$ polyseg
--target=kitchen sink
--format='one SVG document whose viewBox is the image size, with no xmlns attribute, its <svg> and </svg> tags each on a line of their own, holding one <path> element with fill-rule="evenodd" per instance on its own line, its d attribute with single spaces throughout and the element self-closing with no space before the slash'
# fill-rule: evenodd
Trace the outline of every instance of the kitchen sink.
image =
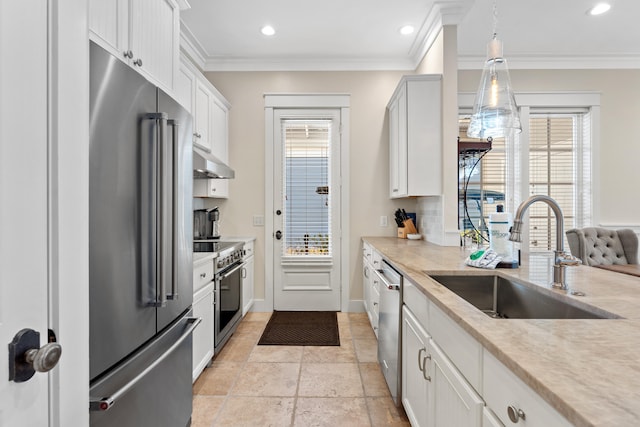
<svg viewBox="0 0 640 427">
<path fill-rule="evenodd" d="M 608 316 L 596 313 L 580 308 L 518 282 L 495 275 L 428 275 L 433 279 L 461 297 L 492 318 L 507 319 L 603 319 L 616 317 L 612 315 Z"/>
</svg>

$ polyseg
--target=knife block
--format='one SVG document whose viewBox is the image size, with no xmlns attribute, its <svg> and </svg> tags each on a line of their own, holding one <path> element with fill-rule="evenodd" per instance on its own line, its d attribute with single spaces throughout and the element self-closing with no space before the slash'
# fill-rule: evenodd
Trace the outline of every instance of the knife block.
<svg viewBox="0 0 640 427">
<path fill-rule="evenodd" d="M 408 219 L 404 221 L 403 220 L 404 227 L 399 227 L 397 236 L 400 238 L 406 239 L 408 234 L 417 234 L 417 229 L 416 229 L 412 219 Z"/>
</svg>

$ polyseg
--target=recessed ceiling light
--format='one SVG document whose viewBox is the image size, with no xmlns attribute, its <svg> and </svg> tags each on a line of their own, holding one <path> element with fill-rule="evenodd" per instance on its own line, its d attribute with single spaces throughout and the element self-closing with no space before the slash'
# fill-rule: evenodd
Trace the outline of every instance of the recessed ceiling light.
<svg viewBox="0 0 640 427">
<path fill-rule="evenodd" d="M 610 10 L 611 6 L 610 4 L 606 3 L 600 3 L 588 10 L 588 14 L 593 16 L 602 14 Z"/>
<path fill-rule="evenodd" d="M 407 26 L 403 26 L 400 30 L 400 33 L 403 35 L 408 35 L 413 33 L 414 31 L 414 27 L 410 25 L 405 25 Z"/>
<path fill-rule="evenodd" d="M 268 25 L 265 25 L 261 30 L 262 35 L 271 36 L 275 34 L 275 30 L 272 26 Z"/>
</svg>

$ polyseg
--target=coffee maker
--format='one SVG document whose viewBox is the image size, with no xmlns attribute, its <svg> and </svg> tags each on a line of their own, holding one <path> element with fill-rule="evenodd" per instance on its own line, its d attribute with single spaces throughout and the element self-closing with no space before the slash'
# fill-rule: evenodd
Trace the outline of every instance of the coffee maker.
<svg viewBox="0 0 640 427">
<path fill-rule="evenodd" d="M 199 209 L 194 211 L 194 218 L 193 222 L 194 228 L 194 240 L 207 240 L 218 239 L 220 238 L 219 227 L 219 211 L 218 207 L 207 209 Z"/>
</svg>

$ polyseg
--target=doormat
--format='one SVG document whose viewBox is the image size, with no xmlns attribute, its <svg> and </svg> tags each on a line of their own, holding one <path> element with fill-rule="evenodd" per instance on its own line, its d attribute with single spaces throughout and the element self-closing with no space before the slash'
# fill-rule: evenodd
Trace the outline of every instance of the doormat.
<svg viewBox="0 0 640 427">
<path fill-rule="evenodd" d="M 337 316 L 336 312 L 320 311 L 274 311 L 257 345 L 277 345 L 300 346 L 339 346 L 340 344 Z"/>
</svg>

